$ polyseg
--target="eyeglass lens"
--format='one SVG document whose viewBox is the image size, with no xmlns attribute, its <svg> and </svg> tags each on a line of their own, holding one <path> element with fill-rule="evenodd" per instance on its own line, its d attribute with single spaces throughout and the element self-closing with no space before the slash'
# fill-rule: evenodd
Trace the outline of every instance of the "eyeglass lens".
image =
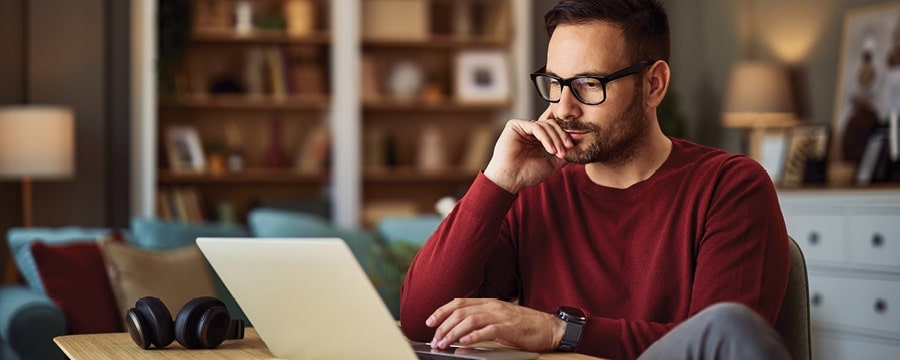
<svg viewBox="0 0 900 360">
<path fill-rule="evenodd" d="M 569 79 L 568 84 L 564 84 L 565 80 L 563 80 L 546 75 L 539 75 L 535 77 L 535 82 L 541 96 L 546 100 L 555 102 L 560 100 L 562 91 L 563 85 L 568 85 L 577 98 L 586 103 L 599 103 L 605 100 L 604 84 L 599 80 L 595 78 L 585 77 L 580 77 Z"/>
</svg>

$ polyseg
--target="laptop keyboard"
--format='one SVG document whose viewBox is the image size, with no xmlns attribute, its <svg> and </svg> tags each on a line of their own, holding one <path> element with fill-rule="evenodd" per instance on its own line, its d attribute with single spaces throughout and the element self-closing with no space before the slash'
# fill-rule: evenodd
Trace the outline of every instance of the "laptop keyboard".
<svg viewBox="0 0 900 360">
<path fill-rule="evenodd" d="M 416 354 L 419 360 L 445 360 L 450 359 L 457 360 L 461 359 L 459 355 L 452 355 L 436 353 L 421 353 L 417 352 Z"/>
</svg>

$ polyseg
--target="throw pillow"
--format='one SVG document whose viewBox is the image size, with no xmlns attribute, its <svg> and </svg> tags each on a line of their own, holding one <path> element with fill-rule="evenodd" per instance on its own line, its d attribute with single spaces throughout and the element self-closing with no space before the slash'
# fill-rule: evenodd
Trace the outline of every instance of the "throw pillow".
<svg viewBox="0 0 900 360">
<path fill-rule="evenodd" d="M 117 307 L 107 275 L 103 257 L 95 241 L 60 245 L 48 245 L 40 241 L 31 243 L 31 251 L 47 296 L 57 304 L 65 316 L 68 334 L 79 334 L 123 331 L 122 320 L 117 313 Z"/>
<path fill-rule="evenodd" d="M 106 260 L 110 283 L 118 305 L 119 313 L 123 315 L 132 307 L 139 298 L 146 296 L 154 296 L 160 298 L 170 311 L 174 317 L 184 304 L 196 296 L 217 296 L 204 258 L 196 245 L 173 250 L 159 251 L 149 251 L 123 244 L 108 242 L 101 244 L 102 251 Z"/>
<path fill-rule="evenodd" d="M 105 238 L 110 235 L 110 229 L 100 228 L 62 227 L 60 228 L 13 228 L 8 231 L 8 243 L 20 272 L 29 288 L 36 293 L 42 295 L 46 294 L 33 258 L 30 245 L 38 239 L 47 244 L 62 244 L 82 242 L 94 243 L 96 240 Z"/>
</svg>

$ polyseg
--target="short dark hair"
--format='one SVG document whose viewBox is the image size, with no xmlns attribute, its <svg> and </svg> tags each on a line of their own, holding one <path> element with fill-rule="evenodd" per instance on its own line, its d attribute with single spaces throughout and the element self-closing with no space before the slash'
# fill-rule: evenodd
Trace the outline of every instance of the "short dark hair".
<svg viewBox="0 0 900 360">
<path fill-rule="evenodd" d="M 547 33 L 551 36 L 558 25 L 569 24 L 580 24 L 596 21 L 604 21 L 618 25 L 623 31 L 627 49 L 627 56 L 631 63 L 646 60 L 660 60 L 669 61 L 670 47 L 670 38 L 667 14 L 661 4 L 656 0 L 562 0 L 544 16 Z"/>
</svg>

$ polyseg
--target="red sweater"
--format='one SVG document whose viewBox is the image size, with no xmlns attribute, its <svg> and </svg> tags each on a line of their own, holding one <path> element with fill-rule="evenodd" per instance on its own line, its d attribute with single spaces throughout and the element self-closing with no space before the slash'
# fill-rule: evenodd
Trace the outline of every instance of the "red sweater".
<svg viewBox="0 0 900 360">
<path fill-rule="evenodd" d="M 674 138 L 670 156 L 651 178 L 623 190 L 596 185 L 588 179 L 583 165 L 570 164 L 543 183 L 524 189 L 517 195 L 510 194 L 479 174 L 462 200 L 421 249 L 410 268 L 402 290 L 400 316 L 404 333 L 413 340 L 431 341 L 434 330 L 425 326 L 425 320 L 435 309 L 458 297 L 490 297 L 519 300 L 519 304 L 555 315 L 558 305 L 577 306 L 589 316 L 577 352 L 609 358 L 634 358 L 674 326 L 714 303 L 730 301 L 746 304 L 774 325 L 786 289 L 789 266 L 788 236 L 773 184 L 761 166 L 751 159 Z"/>
</svg>

